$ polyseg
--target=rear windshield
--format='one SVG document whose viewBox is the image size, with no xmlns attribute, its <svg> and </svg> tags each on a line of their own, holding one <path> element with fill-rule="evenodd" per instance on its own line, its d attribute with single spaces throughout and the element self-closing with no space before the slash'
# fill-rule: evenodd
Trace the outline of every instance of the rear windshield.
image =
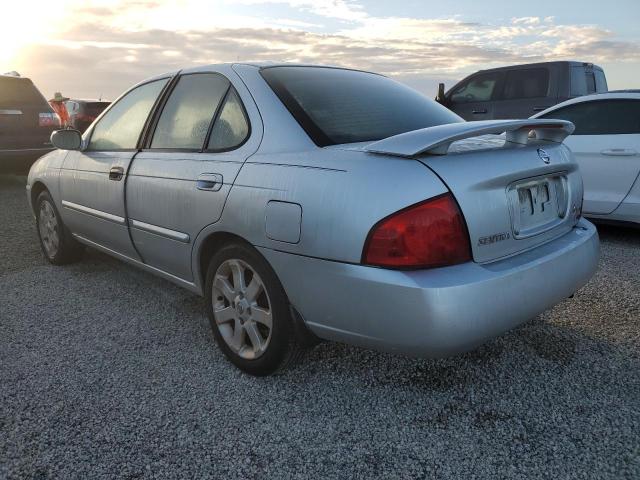
<svg viewBox="0 0 640 480">
<path fill-rule="evenodd" d="M 269 67 L 261 70 L 261 75 L 315 143 L 319 146 L 378 140 L 417 129 L 463 121 L 459 116 L 432 100 L 402 84 L 380 75 L 350 70 L 320 67 Z"/>
<path fill-rule="evenodd" d="M 39 92 L 30 80 L 26 79 L 0 76 L 0 108 L 13 108 L 17 109 L 27 107 L 39 107 L 43 105 L 47 105 L 46 101 Z"/>
</svg>

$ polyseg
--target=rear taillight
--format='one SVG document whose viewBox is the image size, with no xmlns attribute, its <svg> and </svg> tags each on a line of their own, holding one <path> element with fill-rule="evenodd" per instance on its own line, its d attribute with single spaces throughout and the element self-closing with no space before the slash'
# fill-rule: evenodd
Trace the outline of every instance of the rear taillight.
<svg viewBox="0 0 640 480">
<path fill-rule="evenodd" d="M 363 252 L 363 264 L 392 268 L 431 268 L 457 264 L 472 260 L 468 233 L 464 220 L 456 202 L 451 194 L 447 193 L 412 206 L 395 213 L 377 223 L 369 233 Z"/>
</svg>

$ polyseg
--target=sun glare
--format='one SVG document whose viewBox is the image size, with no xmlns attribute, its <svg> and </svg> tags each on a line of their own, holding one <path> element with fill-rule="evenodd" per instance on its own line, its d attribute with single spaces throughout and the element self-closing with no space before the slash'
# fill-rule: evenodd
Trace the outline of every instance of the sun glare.
<svg viewBox="0 0 640 480">
<path fill-rule="evenodd" d="M 16 69 L 15 65 L 19 62 L 19 54 L 21 49 L 31 44 L 46 42 L 50 39 L 53 33 L 59 30 L 69 18 L 73 0 L 58 0 L 54 2 L 43 0 L 22 1 L 18 0 L 8 0 L 3 6 L 3 20 L 0 32 L 0 73 Z"/>
</svg>

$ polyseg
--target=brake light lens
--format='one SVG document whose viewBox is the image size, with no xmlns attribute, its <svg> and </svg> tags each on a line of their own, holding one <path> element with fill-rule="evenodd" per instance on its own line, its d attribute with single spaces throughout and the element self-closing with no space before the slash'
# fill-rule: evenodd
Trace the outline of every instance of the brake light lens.
<svg viewBox="0 0 640 480">
<path fill-rule="evenodd" d="M 463 263 L 471 260 L 471 251 L 467 229 L 464 220 L 456 202 L 451 194 L 447 193 L 404 209 L 378 222 L 369 233 L 363 252 L 363 264 L 392 268 L 432 268 Z"/>
</svg>

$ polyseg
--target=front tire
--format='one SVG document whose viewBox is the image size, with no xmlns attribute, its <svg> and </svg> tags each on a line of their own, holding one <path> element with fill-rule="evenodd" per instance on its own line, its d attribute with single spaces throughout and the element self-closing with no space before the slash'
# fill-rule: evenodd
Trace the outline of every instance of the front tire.
<svg viewBox="0 0 640 480">
<path fill-rule="evenodd" d="M 41 248 L 46 258 L 51 264 L 58 265 L 67 264 L 77 260 L 80 256 L 82 252 L 82 247 L 73 237 L 62 221 L 61 217 L 49 192 L 45 190 L 39 194 L 36 200 L 36 224 Z"/>
<path fill-rule="evenodd" d="M 233 364 L 246 373 L 257 376 L 269 375 L 282 370 L 298 358 L 303 353 L 303 345 L 299 338 L 286 294 L 273 269 L 257 251 L 248 245 L 237 243 L 222 247 L 210 260 L 206 281 L 206 298 L 207 312 L 216 341 L 225 355 Z"/>
</svg>

